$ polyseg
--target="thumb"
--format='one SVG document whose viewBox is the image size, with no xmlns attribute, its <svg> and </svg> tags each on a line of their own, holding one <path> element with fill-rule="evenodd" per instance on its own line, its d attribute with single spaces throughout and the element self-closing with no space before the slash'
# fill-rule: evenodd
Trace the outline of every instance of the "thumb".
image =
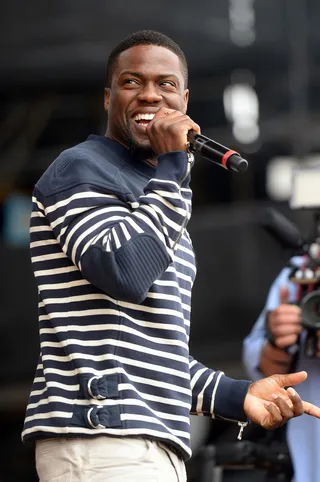
<svg viewBox="0 0 320 482">
<path fill-rule="evenodd" d="M 303 371 L 299 371 L 301 372 L 285 374 L 277 375 L 273 375 L 272 377 L 281 388 L 285 388 L 284 387 L 297 385 L 301 383 L 306 380 L 307 376 L 307 372 Z"/>
<path fill-rule="evenodd" d="M 289 302 L 289 291 L 287 287 L 286 286 L 282 286 L 280 289 L 280 304 L 288 304 Z"/>
</svg>

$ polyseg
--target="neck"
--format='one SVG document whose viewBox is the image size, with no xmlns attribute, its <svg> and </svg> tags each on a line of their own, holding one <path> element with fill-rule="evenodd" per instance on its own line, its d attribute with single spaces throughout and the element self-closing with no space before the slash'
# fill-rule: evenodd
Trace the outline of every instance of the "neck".
<svg viewBox="0 0 320 482">
<path fill-rule="evenodd" d="M 135 159 L 139 160 L 153 167 L 155 167 L 158 165 L 158 161 L 156 156 L 154 152 L 150 149 L 142 149 L 138 147 L 132 142 L 131 142 L 129 138 L 129 145 L 127 145 L 108 133 L 108 130 L 105 135 L 105 137 L 109 138 L 117 142 L 127 149 L 132 155 Z"/>
</svg>

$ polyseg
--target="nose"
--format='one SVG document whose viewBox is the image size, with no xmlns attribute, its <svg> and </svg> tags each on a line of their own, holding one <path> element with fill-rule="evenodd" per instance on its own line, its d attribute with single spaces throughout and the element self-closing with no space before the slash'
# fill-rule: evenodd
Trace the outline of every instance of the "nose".
<svg viewBox="0 0 320 482">
<path fill-rule="evenodd" d="M 157 88 L 153 83 L 146 83 L 141 89 L 139 93 L 138 97 L 141 102 L 152 103 L 157 103 L 161 101 L 162 97 Z"/>
</svg>

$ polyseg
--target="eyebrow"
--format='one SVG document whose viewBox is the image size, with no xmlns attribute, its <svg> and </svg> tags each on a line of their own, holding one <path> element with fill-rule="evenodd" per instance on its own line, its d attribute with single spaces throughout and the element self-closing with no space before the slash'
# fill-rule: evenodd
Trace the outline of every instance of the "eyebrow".
<svg viewBox="0 0 320 482">
<path fill-rule="evenodd" d="M 130 75 L 135 76 L 139 78 L 143 78 L 144 77 L 142 73 L 131 71 L 125 71 L 121 73 L 120 76 L 126 75 Z M 169 77 L 173 77 L 177 79 L 179 82 L 179 79 L 177 75 L 172 73 L 169 73 L 165 74 L 161 74 L 157 76 L 157 79 L 161 80 Z"/>
</svg>

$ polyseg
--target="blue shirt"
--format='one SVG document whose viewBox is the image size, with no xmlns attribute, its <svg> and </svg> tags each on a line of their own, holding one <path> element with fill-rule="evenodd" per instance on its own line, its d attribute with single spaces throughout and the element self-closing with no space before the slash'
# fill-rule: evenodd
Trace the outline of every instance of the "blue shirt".
<svg viewBox="0 0 320 482">
<path fill-rule="evenodd" d="M 306 415 L 291 419 L 288 423 L 287 434 L 287 438 L 295 471 L 294 482 L 320 482 L 320 461 L 319 457 L 320 449 L 320 420 L 314 418 Z M 264 377 L 258 368 L 260 361 L 261 351 L 263 346 L 266 341 L 265 322 L 266 311 L 275 309 L 280 303 L 280 288 L 287 285 L 289 292 L 289 301 L 295 301 L 297 296 L 297 285 L 288 281 L 288 276 L 291 268 L 284 268 L 276 279 L 272 285 L 267 298 L 266 304 L 249 335 L 245 338 L 243 348 L 243 361 L 246 369 L 250 377 L 254 380 Z M 295 387 L 302 399 L 310 402 L 318 406 L 320 405 L 320 360 L 306 357 L 302 346 L 299 353 L 296 369 L 297 371 L 304 370 L 308 372 L 308 377 L 306 381 Z M 302 257 L 295 257 L 292 261 L 296 264 L 302 264 Z"/>
</svg>

